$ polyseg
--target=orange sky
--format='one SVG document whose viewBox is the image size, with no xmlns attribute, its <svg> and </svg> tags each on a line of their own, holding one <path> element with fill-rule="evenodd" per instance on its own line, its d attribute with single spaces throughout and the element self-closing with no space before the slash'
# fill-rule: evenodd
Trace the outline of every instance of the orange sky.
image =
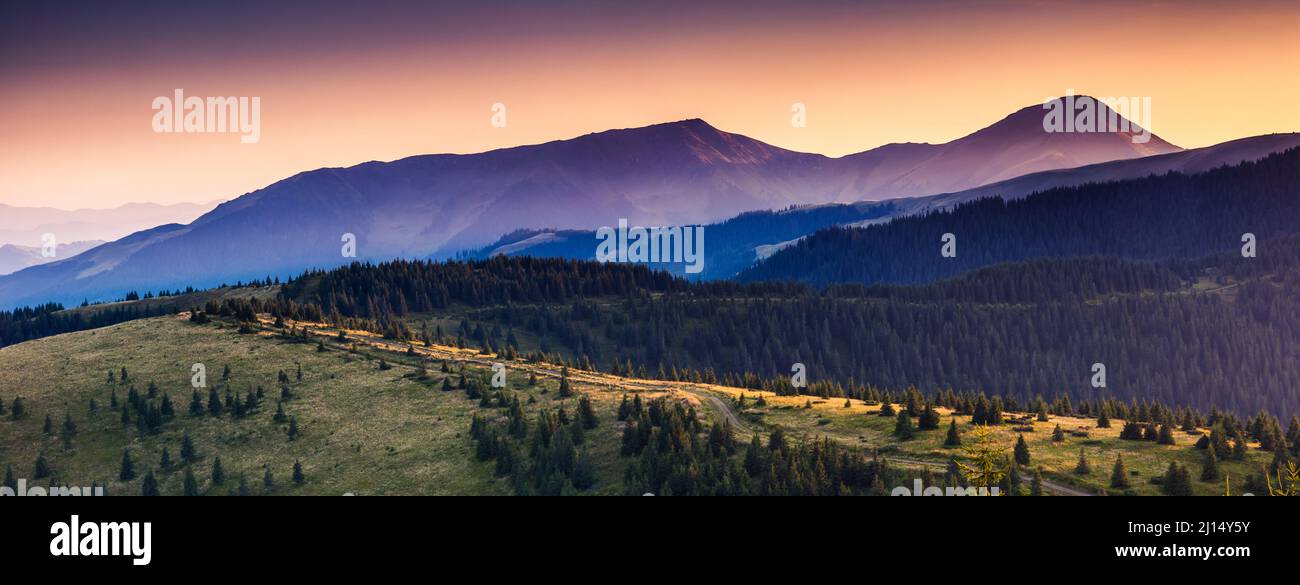
<svg viewBox="0 0 1300 585">
<path fill-rule="evenodd" d="M 339 17 L 310 22 L 310 32 L 295 36 L 279 26 L 221 34 L 210 27 L 149 42 L 137 35 L 65 43 L 46 52 L 38 40 L 0 29 L 0 54 L 23 47 L 0 58 L 0 129 L 0 204 L 106 208 L 130 201 L 175 202 L 232 198 L 303 170 L 438 152 L 466 153 L 691 117 L 786 148 L 838 156 L 897 141 L 945 142 L 976 130 L 1019 108 L 1073 90 L 1098 96 L 1151 96 L 1153 132 L 1182 147 L 1197 147 L 1251 135 L 1300 130 L 1300 3 L 1244 3 L 1225 10 L 1202 4 L 990 2 L 930 3 L 925 10 L 893 5 L 849 6 L 834 2 L 804 8 L 760 2 L 754 12 L 718 10 L 634 11 L 604 14 L 581 2 L 543 14 L 503 6 L 455 20 L 430 15 L 427 29 Z M 261 142 L 242 145 L 235 134 L 154 134 L 150 101 L 179 87 L 189 95 L 261 96 Z M 795 101 L 807 104 L 808 127 L 791 128 L 789 110 Z M 508 127 L 492 128 L 490 106 L 499 101 L 508 107 Z"/>
</svg>

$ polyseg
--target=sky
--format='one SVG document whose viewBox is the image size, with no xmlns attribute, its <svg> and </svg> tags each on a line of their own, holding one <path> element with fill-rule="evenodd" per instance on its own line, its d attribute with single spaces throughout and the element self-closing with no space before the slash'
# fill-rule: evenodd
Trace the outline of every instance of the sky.
<svg viewBox="0 0 1300 585">
<path fill-rule="evenodd" d="M 1200 147 L 1242 137 L 1300 129 L 1300 2 L 1241 0 L 1236 2 L 1032 1 L 1007 0 L 871 2 L 667 1 L 428 2 L 244 1 L 205 3 L 167 2 L 51 2 L 0 9 L 0 204 L 103 209 L 130 202 L 201 202 L 233 198 L 305 170 L 432 153 L 467 153 L 573 137 L 597 131 L 693 118 L 785 148 L 840 156 L 893 142 L 946 142 L 979 129 L 1020 108 L 1072 91 L 1097 96 L 1151 97 L 1151 130 L 1180 147 Z M 236 133 L 155 133 L 153 101 L 180 88 L 189 96 L 259 97 L 260 140 L 243 144 Z M 790 124 L 795 102 L 806 107 L 806 128 Z M 505 105 L 505 127 L 493 125 L 493 104 Z"/>
</svg>

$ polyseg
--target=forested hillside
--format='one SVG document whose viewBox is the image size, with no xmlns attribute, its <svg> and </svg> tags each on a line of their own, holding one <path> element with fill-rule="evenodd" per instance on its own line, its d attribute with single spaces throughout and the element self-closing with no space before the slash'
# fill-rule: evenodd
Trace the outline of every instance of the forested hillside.
<svg viewBox="0 0 1300 585">
<path fill-rule="evenodd" d="M 754 264 L 758 257 L 756 250 L 762 246 L 775 246 L 790 242 L 829 226 L 877 219 L 898 213 L 898 206 L 892 202 L 864 202 L 851 204 L 835 204 L 790 208 L 784 210 L 747 212 L 725 221 L 704 226 L 705 240 L 703 271 L 696 275 L 687 274 L 682 263 L 653 263 L 651 267 L 689 278 L 701 280 L 730 278 Z M 468 259 L 483 259 L 496 255 L 545 257 L 593 260 L 599 242 L 594 231 L 571 230 L 551 231 L 526 230 L 506 235 L 496 243 L 463 256 Z"/>
<path fill-rule="evenodd" d="M 897 219 L 887 224 L 858 228 L 827 228 L 774 255 L 737 276 L 740 281 L 789 280 L 820 286 L 837 283 L 919 283 L 954 276 L 982 266 L 1042 257 L 1105 256 L 1129 259 L 1191 259 L 1240 247 L 1245 232 L 1263 240 L 1300 233 L 1300 149 L 1293 149 L 1260 160 L 1189 176 L 1175 173 L 1141 179 L 1053 189 L 1019 200 L 987 199 L 964 204 L 953 210 Z M 956 236 L 956 257 L 941 256 L 943 234 Z"/>
<path fill-rule="evenodd" d="M 1098 258 L 1043 260 L 991 267 L 951 280 L 920 286 L 832 287 L 822 291 L 786 284 L 690 283 L 639 267 L 529 258 L 503 258 L 467 263 L 396 262 L 376 266 L 356 265 L 326 274 L 309 274 L 288 284 L 278 305 L 251 308 L 290 313 L 303 306 L 320 307 L 327 320 L 344 321 L 403 340 L 432 335 L 415 323 L 426 315 L 459 315 L 462 329 L 438 334 L 500 349 L 517 343 L 515 330 L 540 340 L 540 350 L 609 370 L 662 371 L 691 370 L 717 377 L 788 376 L 793 363 L 805 363 L 811 379 L 930 391 L 946 389 L 982 391 L 1026 401 L 1037 395 L 1158 400 L 1170 404 L 1253 413 L 1265 408 L 1280 414 L 1300 410 L 1300 371 L 1294 358 L 1300 351 L 1300 265 L 1275 259 L 1299 257 L 1300 239 L 1261 242 L 1274 258 L 1268 272 L 1241 267 L 1256 260 L 1228 255 L 1169 265 Z M 1107 366 L 1107 388 L 1098 391 L 1089 384 L 1096 362 Z"/>
</svg>

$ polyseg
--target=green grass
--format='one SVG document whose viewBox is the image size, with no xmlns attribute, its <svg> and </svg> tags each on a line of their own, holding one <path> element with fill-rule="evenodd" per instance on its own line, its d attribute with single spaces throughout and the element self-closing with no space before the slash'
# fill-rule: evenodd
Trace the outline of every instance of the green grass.
<svg viewBox="0 0 1300 585">
<path fill-rule="evenodd" d="M 1095 493 L 1108 489 L 1115 458 L 1122 455 L 1129 474 L 1131 489 L 1141 495 L 1159 495 L 1160 487 L 1149 482 L 1151 477 L 1163 476 L 1172 460 L 1189 468 L 1197 495 L 1221 495 L 1224 491 L 1224 480 L 1211 483 L 1199 481 L 1205 452 L 1192 446 L 1199 437 L 1175 430 L 1176 445 L 1160 445 L 1154 442 L 1122 440 L 1118 437 L 1125 421 L 1113 419 L 1109 429 L 1096 428 L 1096 419 L 1050 416 L 1048 422 L 1032 422 L 1034 431 L 1023 433 L 1030 448 L 1030 467 L 1041 467 L 1049 479 Z M 963 454 L 962 449 L 943 446 L 948 426 L 955 416 L 964 439 L 971 428 L 970 416 L 956 415 L 947 409 L 939 409 L 942 419 L 938 430 L 917 432 L 911 440 L 901 441 L 894 436 L 895 418 L 878 416 L 880 406 L 869 406 L 855 399 L 847 409 L 843 398 L 785 397 L 745 390 L 747 398 L 746 418 L 760 428 L 781 427 L 798 435 L 831 437 L 846 443 L 878 448 L 888 455 L 919 460 L 944 461 Z M 1257 444 L 1251 444 L 1245 461 L 1219 460 L 1220 471 L 1229 474 L 1234 493 L 1241 493 L 1247 473 L 1257 473 L 1271 461 L 1273 454 L 1260 451 Z M 1005 424 L 994 427 L 992 437 L 1010 454 L 1019 433 L 1011 428 L 1022 425 Z M 1091 474 L 1084 476 L 1074 473 L 1081 448 L 1091 466 Z M 1066 435 L 1066 441 L 1058 443 L 1051 440 L 1052 431 L 1059 423 Z M 742 390 L 717 387 L 715 391 L 731 399 L 738 397 Z M 1069 435 L 1075 429 L 1087 430 L 1089 437 L 1085 439 Z M 762 393 L 768 406 L 755 408 L 754 400 Z M 803 408 L 810 399 L 814 408 Z"/>
<path fill-rule="evenodd" d="M 182 435 L 189 431 L 200 453 L 192 468 L 203 492 L 223 495 L 236 487 L 243 472 L 256 495 L 262 493 L 263 470 L 269 467 L 276 478 L 272 494 L 509 494 L 509 480 L 493 476 L 493 462 L 476 462 L 468 431 L 473 414 L 504 420 L 504 409 L 480 407 L 461 390 L 441 391 L 443 359 L 450 364 L 454 381 L 461 373 L 488 378 L 494 357 L 467 350 L 417 344 L 417 356 L 401 352 L 407 345 L 355 333 L 339 344 L 327 327 L 305 344 L 265 331 L 241 335 L 229 324 L 196 325 L 174 315 L 38 340 L 0 349 L 0 398 L 8 405 L 22 395 L 28 412 L 22 420 L 0 419 L 0 466 L 11 463 L 16 477 L 30 479 L 37 454 L 44 453 L 53 471 L 54 485 L 106 484 L 109 493 L 137 495 L 146 469 L 154 469 L 163 494 L 181 494 L 183 471 L 179 459 Z M 1049 479 L 1093 492 L 1106 490 L 1115 456 L 1123 454 L 1133 491 L 1147 496 L 1160 493 L 1150 478 L 1162 475 L 1171 460 L 1189 467 L 1197 494 L 1221 495 L 1224 482 L 1198 482 L 1204 453 L 1191 447 L 1197 437 L 1177 431 L 1175 446 L 1117 439 L 1123 421 L 1113 420 L 1111 429 L 1096 429 L 1094 419 L 1052 417 L 1026 434 L 1034 467 L 1042 467 Z M 944 462 L 963 451 L 942 445 L 952 413 L 943 409 L 940 430 L 920 432 L 908 442 L 893 437 L 894 419 L 875 415 L 880 407 L 841 399 L 765 396 L 767 407 L 754 407 L 755 392 L 746 390 L 743 437 L 779 427 L 796 436 L 824 436 L 901 458 Z M 621 478 L 628 461 L 618 455 L 622 432 L 614 414 L 624 392 L 691 401 L 707 421 L 721 416 L 699 398 L 710 393 L 731 402 L 743 391 L 726 387 L 637 380 L 573 371 L 573 389 L 591 398 L 601 422 L 582 447 L 596 466 L 597 484 L 589 494 L 621 494 Z M 245 418 L 189 416 L 191 365 L 205 364 L 208 384 L 224 395 L 227 385 L 239 396 L 261 385 L 267 394 L 261 409 Z M 177 413 L 159 435 L 141 436 L 108 407 L 113 390 L 123 402 L 131 385 L 143 393 L 151 380 L 172 397 Z M 531 421 L 541 408 L 565 407 L 572 416 L 578 398 L 559 399 L 553 365 L 508 363 L 508 387 L 519 394 Z M 285 425 L 271 421 L 279 394 L 277 373 L 288 373 L 294 398 L 286 404 L 286 413 L 298 419 L 301 437 L 288 441 Z M 1252 447 L 1246 461 L 1221 460 L 1221 470 L 1231 477 L 1234 493 L 1240 493 L 1247 472 L 1258 473 L 1271 456 Z M 79 425 L 72 449 L 65 451 L 57 432 L 66 412 Z M 134 481 L 117 481 L 122 450 L 129 448 L 139 473 Z M 211 464 L 220 455 L 228 479 L 223 486 L 210 486 Z M 1017 435 L 1007 423 L 992 435 L 1009 453 Z M 157 468 L 161 449 L 167 447 L 179 468 L 163 475 Z M 1085 477 L 1072 473 L 1082 447 L 1093 471 Z M 295 460 L 302 463 L 307 480 L 301 487 L 289 481 Z M 131 382 L 107 383 L 107 373 L 126 367 Z M 1063 444 L 1049 440 L 1057 423 L 1068 433 Z M 47 414 L 56 429 L 49 437 L 41 431 Z M 1088 439 L 1068 436 L 1069 431 L 1087 427 Z M 970 430 L 969 417 L 956 416 L 963 434 Z M 539 385 L 528 385 L 528 371 L 539 373 Z M 421 365 L 430 375 L 426 381 L 416 379 Z M 87 410 L 92 398 L 100 405 L 97 414 Z M 316 351 L 319 338 L 326 340 L 326 352 Z M 231 367 L 231 379 L 221 380 L 225 366 Z M 304 380 L 294 380 L 300 364 Z M 379 369 L 380 358 L 393 367 Z"/>
<path fill-rule="evenodd" d="M 130 322 L 107 328 L 52 337 L 0 349 L 0 396 L 8 405 L 19 394 L 26 403 L 27 415 L 19 421 L 0 420 L 0 466 L 11 463 L 16 478 L 32 478 L 34 460 L 44 452 L 56 485 L 105 484 L 109 493 L 138 494 L 145 470 L 154 469 L 163 494 L 181 494 L 183 469 L 163 474 L 156 469 L 164 445 L 178 463 L 182 436 L 188 430 L 200 453 L 192 469 L 204 492 L 224 494 L 238 485 L 239 473 L 245 473 L 254 493 L 261 493 L 264 468 L 269 467 L 275 478 L 274 494 L 509 494 L 508 481 L 492 477 L 492 464 L 475 461 L 468 429 L 478 403 L 460 391 L 442 392 L 438 363 L 430 364 L 431 380 L 415 380 L 415 360 L 384 352 L 393 369 L 381 370 L 375 357 L 331 344 L 329 351 L 317 353 L 315 343 L 297 343 L 264 334 L 239 335 L 231 325 L 194 325 L 179 317 L 169 316 Z M 191 364 L 205 364 L 208 384 L 224 395 L 227 384 L 239 395 L 262 385 L 267 397 L 258 411 L 242 419 L 189 416 Z M 588 450 L 598 463 L 596 492 L 617 492 L 624 465 L 615 456 L 621 431 L 612 423 L 618 396 L 576 384 L 577 391 L 591 393 L 603 424 L 588 433 Z M 143 393 L 151 380 L 172 397 L 178 415 L 158 435 L 140 437 L 133 426 L 124 429 L 118 412 L 108 408 L 112 391 L 124 402 L 131 384 Z M 517 390 L 538 396 L 536 404 L 526 406 L 531 418 L 539 408 L 565 405 L 572 414 L 577 399 L 557 400 L 555 379 L 529 388 L 526 375 L 515 373 L 510 380 Z M 277 375 L 282 370 L 289 374 L 294 398 L 285 405 L 286 413 L 297 418 L 301 434 L 297 441 L 287 440 L 286 425 L 271 421 L 279 394 Z M 65 451 L 57 432 L 66 411 L 79 426 L 72 450 Z M 140 475 L 134 481 L 117 481 L 122 449 L 129 449 Z M 221 486 L 210 486 L 211 464 L 220 455 L 228 480 Z M 290 482 L 293 461 L 301 460 L 307 480 L 301 487 Z M 107 384 L 107 372 L 128 368 L 130 383 Z M 47 413 L 55 422 L 55 434 L 47 437 L 41 430 Z M 487 375 L 486 368 L 467 363 L 470 375 Z M 233 372 L 229 381 L 220 379 L 227 364 Z M 88 412 L 91 398 L 100 405 L 97 414 Z M 298 363 L 305 379 L 293 381 Z"/>
</svg>

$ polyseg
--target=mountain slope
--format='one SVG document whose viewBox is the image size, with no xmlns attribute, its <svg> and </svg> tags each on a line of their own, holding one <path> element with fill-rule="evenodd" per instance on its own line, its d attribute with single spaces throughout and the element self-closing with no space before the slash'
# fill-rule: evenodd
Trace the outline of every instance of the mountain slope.
<svg viewBox="0 0 1300 585">
<path fill-rule="evenodd" d="M 1161 155 L 1093 164 L 1072 168 L 1038 172 L 970 189 L 938 195 L 892 201 L 904 215 L 935 209 L 949 208 L 961 203 L 995 196 L 1010 199 L 1022 198 L 1032 193 L 1053 188 L 1138 178 L 1172 172 L 1193 174 L 1264 158 L 1269 155 L 1300 146 L 1300 133 L 1281 133 L 1244 138 L 1209 146 Z"/>
<path fill-rule="evenodd" d="M 1216 145 L 1173 153 L 1036 173 L 967 190 L 940 195 L 847 204 L 826 204 L 779 211 L 749 212 L 723 222 L 705 225 L 706 241 L 704 271 L 697 275 L 684 274 L 679 265 L 663 265 L 659 267 L 693 279 L 729 278 L 755 263 L 821 229 L 837 225 L 862 227 L 883 223 L 892 218 L 951 208 L 962 203 L 990 197 L 1022 198 L 1032 193 L 1053 188 L 1144 177 L 1172 172 L 1191 174 L 1259 159 L 1274 153 L 1300 146 L 1300 134 L 1273 134 L 1236 140 Z M 577 230 L 531 230 L 507 235 L 469 257 L 481 258 L 496 254 L 593 259 L 596 241 L 594 232 Z"/>
<path fill-rule="evenodd" d="M 53 300 L 69 302 L 118 296 L 128 289 L 206 287 L 238 280 L 296 273 L 309 267 L 330 267 L 352 261 L 341 254 L 343 234 L 356 235 L 356 259 L 436 256 L 483 246 L 514 230 L 550 228 L 591 230 L 627 218 L 632 225 L 681 225 L 721 220 L 746 211 L 930 193 L 924 189 L 968 188 L 1012 173 L 1103 158 L 1130 158 L 1139 154 L 1124 135 L 1046 134 L 1041 129 L 1041 108 L 1034 105 L 966 138 L 943 145 L 892 145 L 840 159 L 782 149 L 693 120 L 591 134 L 573 139 L 467 155 L 432 155 L 301 173 L 222 205 L 188 225 L 165 228 L 166 238 L 152 230 L 97 248 L 99 260 L 86 259 L 36 272 L 25 271 L 0 279 L 0 307 Z M 1153 137 L 1154 148 L 1175 149 Z"/>
<path fill-rule="evenodd" d="M 41 246 L 43 234 L 54 234 L 59 242 L 99 241 L 111 241 L 141 230 L 169 223 L 188 223 L 216 207 L 214 202 L 206 204 L 185 203 L 166 205 L 147 203 L 132 203 L 109 209 L 80 209 L 71 211 L 45 207 L 17 207 L 0 204 L 0 245 L 9 244 L 28 246 Z"/>
<path fill-rule="evenodd" d="M 47 258 L 42 255 L 43 248 L 39 246 L 25 246 L 10 244 L 0 245 L 0 275 L 8 274 L 28 267 L 42 264 L 62 258 L 68 258 L 104 243 L 100 241 L 78 241 L 69 243 L 56 245 L 55 257 Z"/>
<path fill-rule="evenodd" d="M 1108 161 L 1123 160 L 1177 152 L 1181 149 L 1152 134 L 1147 143 L 1134 143 L 1130 134 L 1116 132 L 1098 133 L 1048 133 L 1043 130 L 1044 109 L 1040 104 L 1023 108 L 987 128 L 945 144 L 894 144 L 844 157 L 844 163 L 853 167 L 856 174 L 846 192 L 859 194 L 858 199 L 875 199 L 928 195 L 966 189 L 1041 171 L 1075 167 Z M 1110 109 L 1102 106 L 1101 114 L 1109 115 Z"/>
<path fill-rule="evenodd" d="M 1131 180 L 1056 188 L 1014 201 L 992 198 L 964 203 L 954 209 L 895 219 L 884 225 L 822 231 L 774 254 L 738 277 L 741 281 L 792 280 L 818 285 L 837 283 L 915 283 L 950 277 L 981 266 L 1041 257 L 1100 255 L 1134 259 L 1188 259 L 1241 247 L 1243 233 L 1253 233 L 1261 243 L 1260 254 L 1267 254 L 1266 240 L 1300 232 L 1300 149 L 1293 149 L 1255 161 L 1193 175 L 1174 173 Z M 956 258 L 941 257 L 941 236 L 950 233 L 957 237 Z"/>
</svg>

